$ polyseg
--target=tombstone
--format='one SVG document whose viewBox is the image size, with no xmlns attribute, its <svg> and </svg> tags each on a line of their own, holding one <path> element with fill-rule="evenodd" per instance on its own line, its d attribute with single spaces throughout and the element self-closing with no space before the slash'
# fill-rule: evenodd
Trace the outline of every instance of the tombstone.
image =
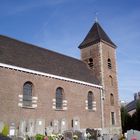
<svg viewBox="0 0 140 140">
<path fill-rule="evenodd" d="M 133 140 L 134 139 L 139 140 L 140 138 L 140 131 L 134 130 L 130 129 L 132 130 L 127 131 L 127 139 L 129 140 Z"/>
<path fill-rule="evenodd" d="M 103 134 L 103 140 L 110 140 L 109 135 L 107 134 Z"/>
<path fill-rule="evenodd" d="M 50 136 L 52 135 L 53 131 L 53 127 L 52 126 L 48 126 L 47 129 L 47 135 Z"/>
<path fill-rule="evenodd" d="M 64 139 L 67 140 L 72 140 L 73 138 L 73 132 L 71 131 L 65 131 L 64 134 Z"/>
<path fill-rule="evenodd" d="M 10 136 L 15 136 L 16 134 L 16 130 L 15 123 L 12 123 L 10 124 L 9 133 Z"/>
<path fill-rule="evenodd" d="M 35 128 L 35 132 L 36 134 L 40 134 L 44 135 L 45 131 L 45 120 L 43 119 L 37 119 L 36 121 Z"/>
<path fill-rule="evenodd" d="M 4 124 L 1 120 L 0 122 L 0 134 L 2 132 L 4 125 Z"/>
<path fill-rule="evenodd" d="M 61 122 L 61 133 L 62 133 L 67 130 L 67 126 L 66 119 L 62 119 Z"/>
<path fill-rule="evenodd" d="M 93 139 L 97 140 L 97 130 L 92 129 L 88 128 L 86 130 L 86 134 L 89 135 L 89 139 L 93 140 L 91 139 L 95 140 Z"/>
<path fill-rule="evenodd" d="M 118 140 L 119 139 L 118 135 L 114 135 L 113 138 L 113 140 Z"/>
<path fill-rule="evenodd" d="M 78 131 L 74 131 L 76 132 L 73 132 L 73 136 L 74 135 L 78 136 L 78 140 L 84 140 L 84 138 L 82 132 Z"/>
<path fill-rule="evenodd" d="M 74 117 L 73 120 L 73 126 L 74 132 L 76 130 L 80 130 L 80 121 L 79 117 Z"/>
<path fill-rule="evenodd" d="M 25 120 L 21 120 L 19 126 L 19 134 L 18 135 L 22 137 L 24 137 L 26 134 L 26 121 Z"/>
<path fill-rule="evenodd" d="M 34 136 L 35 123 L 34 120 L 30 119 L 28 122 L 27 128 L 28 132 L 28 134 L 30 137 Z"/>
<path fill-rule="evenodd" d="M 54 120 L 53 123 L 53 127 L 54 133 L 59 133 L 59 121 L 58 120 Z"/>
</svg>

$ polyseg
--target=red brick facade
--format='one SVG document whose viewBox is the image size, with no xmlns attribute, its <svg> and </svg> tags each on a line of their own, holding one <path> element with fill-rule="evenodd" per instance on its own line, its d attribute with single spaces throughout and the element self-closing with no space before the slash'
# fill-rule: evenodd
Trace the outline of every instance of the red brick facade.
<svg viewBox="0 0 140 140">
<path fill-rule="evenodd" d="M 91 46 L 81 49 L 81 56 L 82 60 L 86 62 L 88 66 L 88 62 L 89 58 L 93 58 L 93 72 L 96 73 L 97 77 L 100 81 L 100 82 L 103 87 L 103 99 L 104 97 L 103 103 L 104 125 L 103 127 L 107 129 L 108 129 L 109 132 L 115 130 L 115 132 L 117 127 L 118 131 L 121 129 L 120 116 L 120 109 L 118 92 L 118 88 L 116 64 L 116 50 L 110 45 L 106 43 L 101 42 Z M 115 112 L 114 113 L 115 124 L 112 125 L 111 114 L 111 112 Z M 115 104 L 111 105 L 110 96 L 112 94 L 114 99 L 114 103 Z M 111 61 L 111 68 L 112 69 L 108 68 L 108 59 L 112 60 Z M 112 79 L 109 78 L 111 77 Z"/>
<path fill-rule="evenodd" d="M 24 134 L 34 135 L 37 133 L 44 133 L 46 127 L 49 131 L 57 133 L 72 129 L 77 130 L 84 130 L 87 128 L 97 129 L 102 130 L 102 134 L 119 134 L 121 129 L 120 116 L 120 110 L 118 92 L 118 87 L 116 63 L 116 47 L 102 29 L 99 24 L 95 23 L 91 30 L 93 33 L 89 32 L 86 38 L 79 48 L 81 49 L 81 60 L 79 60 L 49 51 L 15 40 L 10 39 L 2 36 L 2 40 L 0 46 L 3 55 L 0 58 L 0 122 L 4 122 L 17 129 L 18 135 L 26 135 Z M 32 83 L 32 95 L 31 99 L 32 105 L 27 107 L 23 106 L 23 87 L 26 82 Z M 62 109 L 56 109 L 56 89 L 60 87 L 63 89 Z M 89 109 L 88 98 L 88 94 L 89 92 L 93 93 L 93 98 L 90 105 L 92 109 Z M 16 52 L 15 54 L 11 48 L 13 46 Z M 92 35 L 96 38 L 92 41 Z M 26 56 L 29 48 L 30 53 Z M 59 64 L 59 58 L 62 63 Z M 19 52 L 22 48 L 23 52 Z M 16 60 L 14 55 L 17 55 Z M 47 73 L 48 68 L 50 73 Z M 10 46 L 12 42 L 14 45 Z M 41 54 L 37 57 L 39 52 Z M 35 58 L 32 60 L 31 56 Z M 51 66 L 50 70 L 48 66 Z M 87 41 L 91 40 L 91 42 Z M 21 49 L 19 47 L 21 45 Z"/>
</svg>

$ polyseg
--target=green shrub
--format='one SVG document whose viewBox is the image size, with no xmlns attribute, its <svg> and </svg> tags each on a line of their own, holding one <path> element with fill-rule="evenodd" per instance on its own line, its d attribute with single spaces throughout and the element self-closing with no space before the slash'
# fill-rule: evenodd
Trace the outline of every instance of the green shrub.
<svg viewBox="0 0 140 140">
<path fill-rule="evenodd" d="M 9 129 L 8 125 L 5 124 L 2 131 L 2 135 L 7 136 L 9 133 Z"/>
<path fill-rule="evenodd" d="M 54 139 L 50 136 L 48 136 L 48 138 L 49 140 L 53 140 Z"/>
<path fill-rule="evenodd" d="M 43 140 L 44 139 L 44 135 L 38 134 L 35 136 L 36 140 Z"/>
</svg>

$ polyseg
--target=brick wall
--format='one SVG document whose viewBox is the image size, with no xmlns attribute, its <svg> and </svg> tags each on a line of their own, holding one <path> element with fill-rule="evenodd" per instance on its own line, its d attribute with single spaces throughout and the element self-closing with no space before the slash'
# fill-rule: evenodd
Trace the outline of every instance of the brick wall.
<svg viewBox="0 0 140 140">
<path fill-rule="evenodd" d="M 22 120 L 30 120 L 45 119 L 45 123 L 46 127 L 50 125 L 50 124 L 53 120 L 57 120 L 66 119 L 68 127 L 68 129 L 71 129 L 71 121 L 74 117 L 78 117 L 80 121 L 80 128 L 101 128 L 101 121 L 100 98 L 100 89 L 95 87 L 87 86 L 81 84 L 65 81 L 60 80 L 47 77 L 28 73 L 11 69 L 8 69 L 0 67 L 0 121 L 3 121 L 10 124 L 11 122 L 15 123 L 18 128 L 21 119 Z M 23 94 L 23 84 L 28 81 L 29 81 L 33 83 L 33 96 L 37 97 L 38 98 L 37 103 L 37 107 L 35 108 L 23 108 L 19 106 L 18 105 L 20 101 L 19 96 Z M 55 92 L 57 87 L 62 87 L 64 90 L 64 99 L 67 100 L 67 110 L 60 111 L 56 111 L 53 107 L 53 100 L 55 97 Z M 89 111 L 85 109 L 86 105 L 85 100 L 87 100 L 87 95 L 89 91 L 93 91 L 96 103 L 96 111 Z"/>
</svg>

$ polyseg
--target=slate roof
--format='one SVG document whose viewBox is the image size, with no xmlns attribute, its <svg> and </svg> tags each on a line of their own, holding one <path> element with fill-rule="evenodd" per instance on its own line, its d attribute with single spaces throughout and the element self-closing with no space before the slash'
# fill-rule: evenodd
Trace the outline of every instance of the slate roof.
<svg viewBox="0 0 140 140">
<path fill-rule="evenodd" d="M 126 110 L 129 112 L 135 109 L 136 109 L 137 100 L 134 100 L 132 101 L 125 106 Z"/>
<path fill-rule="evenodd" d="M 114 48 L 116 48 L 116 46 L 111 40 L 99 24 L 100 23 L 96 22 L 94 24 L 88 33 L 84 40 L 79 46 L 80 49 L 84 48 L 97 43 L 102 41 L 108 43 Z"/>
<path fill-rule="evenodd" d="M 85 63 L 80 60 L 61 54 L 57 53 L 47 49 L 41 48 L 37 46 L 33 45 L 14 39 L 1 35 L 0 36 L 0 63 L 2 63 L 20 67 L 47 73 L 52 74 L 59 76 L 60 76 L 73 79 L 91 83 L 95 84 L 99 84 L 98 79 L 97 81 L 96 77 L 93 72 L 89 69 Z"/>
<path fill-rule="evenodd" d="M 129 112 L 136 109 L 138 101 L 140 101 L 140 99 L 136 99 L 132 101 L 125 106 L 126 110 Z"/>
</svg>

